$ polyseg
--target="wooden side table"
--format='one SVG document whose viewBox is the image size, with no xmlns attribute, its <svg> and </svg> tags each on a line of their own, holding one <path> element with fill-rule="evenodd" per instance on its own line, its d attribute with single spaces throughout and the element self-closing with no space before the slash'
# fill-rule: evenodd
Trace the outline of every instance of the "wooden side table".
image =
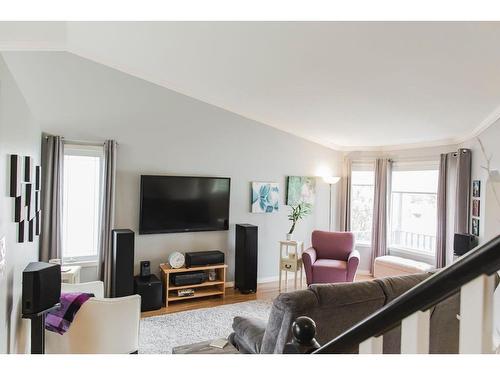
<svg viewBox="0 0 500 375">
<path fill-rule="evenodd" d="M 288 284 L 288 272 L 294 272 L 294 288 L 297 289 L 297 277 L 300 270 L 300 285 L 302 285 L 303 275 L 303 270 L 302 253 L 304 250 L 304 243 L 301 241 L 280 241 L 280 252 L 279 275 L 279 290 L 281 293 L 282 279 L 282 272 L 285 271 L 285 290 L 287 290 Z"/>
<path fill-rule="evenodd" d="M 61 281 L 62 283 L 66 283 L 75 284 L 80 283 L 80 276 L 81 266 L 65 266 L 64 264 L 61 268 Z"/>
</svg>

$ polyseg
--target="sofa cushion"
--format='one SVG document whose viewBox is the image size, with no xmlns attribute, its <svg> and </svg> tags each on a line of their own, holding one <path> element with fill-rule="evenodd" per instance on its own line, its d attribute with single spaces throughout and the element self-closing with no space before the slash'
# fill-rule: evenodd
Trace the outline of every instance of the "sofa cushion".
<svg viewBox="0 0 500 375">
<path fill-rule="evenodd" d="M 398 297 L 403 293 L 410 289 L 424 280 L 430 276 L 430 273 L 422 273 L 418 274 L 409 275 L 401 276 L 395 276 L 377 279 L 373 280 L 380 285 L 384 292 L 386 296 L 386 304 Z"/>
<path fill-rule="evenodd" d="M 347 271 L 347 262 L 338 260 L 326 259 L 319 259 L 312 265 L 313 279 L 315 283 L 322 283 L 341 282 L 346 281 Z"/>
<path fill-rule="evenodd" d="M 378 284 L 372 281 L 363 281 L 365 282 L 311 285 L 309 288 L 317 294 L 319 302 L 319 308 L 311 311 L 309 316 L 315 320 L 317 327 L 317 339 L 320 344 L 324 344 L 333 338 L 339 335 L 383 306 L 386 297 Z M 356 352 L 358 348 L 350 348 L 349 352 Z"/>
<path fill-rule="evenodd" d="M 431 265 L 426 263 L 413 260 L 396 256 L 387 255 L 385 256 L 377 257 L 374 262 L 374 277 L 377 278 L 392 276 L 408 275 L 427 272 L 435 268 Z"/>
<path fill-rule="evenodd" d="M 344 260 L 347 260 L 354 247 L 354 237 L 352 232 L 332 232 L 315 230 L 312 234 L 311 239 L 312 243 L 312 247 L 316 250 L 318 258 L 332 258 Z"/>
</svg>

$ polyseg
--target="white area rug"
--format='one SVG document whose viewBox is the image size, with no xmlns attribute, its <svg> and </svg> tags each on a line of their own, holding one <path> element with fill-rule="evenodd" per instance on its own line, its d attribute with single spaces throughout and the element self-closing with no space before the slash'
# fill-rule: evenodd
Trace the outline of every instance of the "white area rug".
<svg viewBox="0 0 500 375">
<path fill-rule="evenodd" d="M 232 324 L 234 316 L 241 316 L 261 319 L 267 321 L 270 313 L 272 301 L 250 301 L 239 303 L 219 306 L 169 314 L 141 319 L 140 326 L 139 349 L 139 354 L 171 354 L 172 348 L 177 346 L 191 344 L 212 339 L 226 337 L 232 332 Z"/>
</svg>

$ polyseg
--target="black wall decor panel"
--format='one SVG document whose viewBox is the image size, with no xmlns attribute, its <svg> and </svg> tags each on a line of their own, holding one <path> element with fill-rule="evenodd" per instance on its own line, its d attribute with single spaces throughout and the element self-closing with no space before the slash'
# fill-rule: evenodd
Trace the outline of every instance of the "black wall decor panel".
<svg viewBox="0 0 500 375">
<path fill-rule="evenodd" d="M 26 209 L 24 195 L 23 193 L 21 196 L 15 197 L 14 217 L 14 221 L 18 223 L 24 220 L 26 215 Z"/>
<path fill-rule="evenodd" d="M 18 241 L 19 243 L 23 243 L 25 240 L 25 221 L 20 221 L 18 225 Z"/>
<path fill-rule="evenodd" d="M 25 187 L 25 204 L 27 207 L 31 205 L 32 201 L 32 184 L 30 183 L 28 183 L 24 185 Z"/>
<path fill-rule="evenodd" d="M 41 211 L 38 211 L 35 216 L 35 233 L 37 236 L 40 235 L 41 229 Z"/>
<path fill-rule="evenodd" d="M 41 229 L 41 166 L 34 166 L 34 159 L 30 156 L 22 156 L 11 153 L 10 159 L 9 194 L 14 200 L 14 222 L 18 223 L 18 242 L 23 243 L 28 236 L 28 241 L 33 242 L 35 236 L 40 235 Z"/>
<path fill-rule="evenodd" d="M 24 159 L 24 182 L 31 182 L 32 177 L 33 173 L 33 161 L 32 157 L 28 156 L 25 156 Z"/>
<path fill-rule="evenodd" d="M 40 191 L 35 191 L 35 212 L 39 212 L 40 210 Z"/>
<path fill-rule="evenodd" d="M 21 196 L 21 158 L 17 155 L 11 155 L 10 158 L 10 197 L 14 198 Z"/>
<path fill-rule="evenodd" d="M 40 191 L 41 187 L 41 168 L 40 166 L 36 166 L 35 169 L 35 189 L 36 191 Z"/>
<path fill-rule="evenodd" d="M 26 200 L 27 214 L 27 218 L 28 220 L 32 220 L 35 216 L 36 211 L 35 208 L 35 192 L 33 188 L 33 184 L 29 183 L 27 184 L 26 185 Z"/>
<path fill-rule="evenodd" d="M 35 231 L 35 226 L 34 219 L 30 219 L 28 223 L 28 240 L 29 242 L 33 242 L 34 241 Z"/>
</svg>

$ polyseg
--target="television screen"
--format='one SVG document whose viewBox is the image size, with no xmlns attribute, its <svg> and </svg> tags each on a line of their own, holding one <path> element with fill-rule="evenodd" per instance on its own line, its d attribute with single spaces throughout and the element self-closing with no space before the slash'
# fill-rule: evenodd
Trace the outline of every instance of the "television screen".
<svg viewBox="0 0 500 375">
<path fill-rule="evenodd" d="M 229 210 L 230 178 L 208 177 L 161 176 L 141 175 L 141 200 L 139 233 L 143 234 L 154 233 L 167 233 L 201 231 L 227 230 L 229 221 Z"/>
</svg>

